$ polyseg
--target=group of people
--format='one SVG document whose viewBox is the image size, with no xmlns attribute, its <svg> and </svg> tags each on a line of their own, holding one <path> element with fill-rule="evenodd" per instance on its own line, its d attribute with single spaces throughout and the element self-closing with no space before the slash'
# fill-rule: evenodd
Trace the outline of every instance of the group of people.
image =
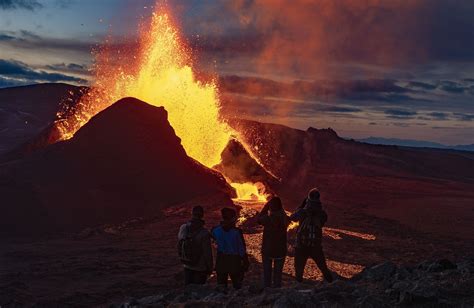
<svg viewBox="0 0 474 308">
<path fill-rule="evenodd" d="M 263 236 L 261 249 L 264 277 L 263 281 L 265 287 L 281 287 L 283 269 L 287 253 L 287 229 L 291 221 L 299 223 L 296 235 L 294 262 L 296 280 L 302 283 L 304 271 L 308 258 L 312 258 L 320 269 L 326 281 L 331 282 L 333 278 L 331 273 L 327 266 L 322 247 L 322 228 L 327 220 L 327 215 L 321 204 L 319 189 L 313 188 L 308 194 L 299 208 L 289 216 L 285 213 L 280 197 L 272 197 L 264 206 L 258 215 L 258 223 L 263 226 Z M 219 225 L 213 228 L 210 232 L 205 228 L 204 211 L 200 205 L 192 208 L 192 217 L 190 221 L 180 227 L 178 238 L 178 252 L 180 259 L 184 266 L 184 275 L 185 285 L 192 284 L 204 284 L 215 268 L 218 287 L 225 289 L 230 278 L 235 289 L 241 288 L 245 273 L 249 268 L 250 263 L 242 230 L 236 226 L 237 220 L 237 212 L 229 207 L 221 210 L 222 220 Z M 214 268 L 212 249 L 212 241 L 216 244 L 217 254 Z"/>
</svg>

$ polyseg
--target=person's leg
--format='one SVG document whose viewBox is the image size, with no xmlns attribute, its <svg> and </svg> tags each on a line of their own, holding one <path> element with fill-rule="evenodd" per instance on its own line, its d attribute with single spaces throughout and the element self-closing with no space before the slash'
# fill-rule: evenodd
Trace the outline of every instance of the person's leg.
<svg viewBox="0 0 474 308">
<path fill-rule="evenodd" d="M 241 271 L 236 273 L 231 273 L 230 275 L 231 281 L 232 279 L 233 288 L 236 289 L 240 289 L 242 286 L 244 277 L 244 273 L 245 272 Z"/>
<path fill-rule="evenodd" d="M 216 272 L 217 280 L 217 285 L 220 287 L 227 288 L 228 274 L 227 272 Z"/>
<path fill-rule="evenodd" d="M 322 273 L 325 280 L 332 283 L 333 279 L 332 274 L 330 270 L 328 269 L 324 253 L 322 249 L 322 245 L 318 245 L 312 249 L 311 254 L 312 259 L 313 259 Z"/>
<path fill-rule="evenodd" d="M 277 288 L 280 288 L 282 284 L 282 273 L 285 260 L 285 257 L 281 258 L 274 259 L 273 278 L 273 286 Z"/>
<path fill-rule="evenodd" d="M 184 268 L 184 282 L 185 286 L 186 286 L 193 283 L 193 271 L 187 268 Z"/>
<path fill-rule="evenodd" d="M 263 257 L 263 269 L 264 283 L 264 287 L 269 287 L 271 286 L 272 276 L 272 259 L 267 257 Z"/>
<path fill-rule="evenodd" d="M 303 281 L 303 277 L 304 271 L 308 257 L 307 249 L 304 247 L 296 247 L 295 252 L 294 264 L 295 266 L 295 275 L 296 279 L 299 283 Z"/>
<path fill-rule="evenodd" d="M 196 271 L 195 274 L 194 283 L 197 284 L 201 284 L 201 285 L 206 283 L 207 279 L 207 272 L 203 271 Z"/>
</svg>

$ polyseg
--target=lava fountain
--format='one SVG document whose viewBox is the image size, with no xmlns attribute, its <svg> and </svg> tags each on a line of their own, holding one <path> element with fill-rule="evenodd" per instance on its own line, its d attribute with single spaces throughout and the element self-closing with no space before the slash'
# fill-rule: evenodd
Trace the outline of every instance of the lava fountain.
<svg viewBox="0 0 474 308">
<path fill-rule="evenodd" d="M 124 97 L 135 97 L 156 106 L 164 106 L 168 113 L 169 121 L 176 133 L 180 137 L 187 154 L 208 167 L 212 167 L 220 162 L 220 154 L 227 144 L 231 135 L 231 130 L 225 122 L 219 118 L 219 101 L 216 83 L 212 81 L 205 83 L 198 81 L 191 67 L 192 63 L 189 53 L 185 46 L 181 41 L 179 34 L 166 13 L 155 12 L 152 16 L 150 25 L 141 27 L 139 34 L 138 47 L 132 51 L 118 50 L 106 45 L 96 56 L 95 73 L 95 82 L 90 90 L 80 101 L 73 115 L 62 122 L 61 130 L 65 139 L 69 138 L 94 115 L 107 107 L 114 102 Z"/>
<path fill-rule="evenodd" d="M 116 47 L 108 41 L 96 54 L 96 59 L 94 68 L 95 80 L 91 88 L 81 99 L 73 110 L 64 110 L 57 116 L 62 119 L 57 123 L 63 139 L 71 138 L 77 130 L 96 114 L 123 97 L 135 97 L 156 106 L 164 106 L 168 113 L 168 119 L 182 143 L 188 155 L 211 169 L 221 161 L 221 154 L 228 143 L 233 131 L 219 115 L 220 105 L 216 81 L 202 82 L 197 79 L 192 67 L 192 61 L 189 50 L 181 39 L 180 34 L 167 13 L 158 7 L 152 15 L 150 24 L 144 24 L 140 28 L 137 42 L 130 48 Z M 244 200 L 249 189 L 260 199 L 259 190 L 251 188 L 252 184 L 238 184 L 232 185 L 237 188 L 238 197 Z"/>
</svg>

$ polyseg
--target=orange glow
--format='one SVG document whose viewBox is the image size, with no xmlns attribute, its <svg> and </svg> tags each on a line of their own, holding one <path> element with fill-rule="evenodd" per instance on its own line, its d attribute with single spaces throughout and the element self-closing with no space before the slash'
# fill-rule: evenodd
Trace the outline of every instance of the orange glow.
<svg viewBox="0 0 474 308">
<path fill-rule="evenodd" d="M 236 190 L 237 196 L 236 200 L 242 201 L 267 202 L 267 197 L 265 193 L 265 186 L 259 182 L 255 183 L 247 182 L 245 183 L 231 183 L 230 185 Z"/>
<path fill-rule="evenodd" d="M 138 46 L 132 50 L 112 50 L 107 46 L 96 55 L 95 81 L 90 91 L 82 98 L 73 114 L 58 124 L 62 132 L 62 139 L 70 139 L 80 127 L 88 122 L 90 118 L 116 101 L 124 97 L 134 97 L 156 106 L 164 106 L 168 113 L 168 120 L 181 140 L 182 144 L 188 155 L 206 166 L 211 167 L 219 163 L 221 159 L 220 155 L 227 144 L 231 135 L 231 130 L 225 122 L 219 116 L 220 105 L 216 83 L 212 81 L 205 83 L 198 81 L 192 67 L 189 51 L 184 47 L 177 29 L 173 24 L 167 14 L 158 9 L 153 13 L 150 25 L 143 26 L 139 33 Z"/>
</svg>

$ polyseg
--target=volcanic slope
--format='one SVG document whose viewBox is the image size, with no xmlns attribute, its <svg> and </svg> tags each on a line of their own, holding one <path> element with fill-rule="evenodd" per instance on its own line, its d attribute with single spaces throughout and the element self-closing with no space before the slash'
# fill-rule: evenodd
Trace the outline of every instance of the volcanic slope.
<svg viewBox="0 0 474 308">
<path fill-rule="evenodd" d="M 231 190 L 224 179 L 219 173 L 207 168 L 188 156 L 167 119 L 167 111 L 162 107 L 155 107 L 133 98 L 123 98 L 94 117 L 76 133 L 72 139 L 51 145 L 21 160 L 11 161 L 0 166 L 0 188 L 2 197 L 0 221 L 1 231 L 29 232 L 40 229 L 67 230 L 76 230 L 88 226 L 107 223 L 114 223 L 137 216 L 157 215 L 164 206 L 202 196 L 219 194 L 223 196 L 231 195 Z"/>
<path fill-rule="evenodd" d="M 331 129 L 320 129 L 310 128 L 305 131 L 274 124 L 268 124 L 245 120 L 233 120 L 229 123 L 238 131 L 247 145 L 254 150 L 254 155 L 262 162 L 264 167 L 281 179 L 275 190 L 285 199 L 286 206 L 290 209 L 299 206 L 309 188 L 316 186 L 322 191 L 323 201 L 327 206 L 331 219 L 331 224 L 351 225 L 362 230 L 373 228 L 372 224 L 375 220 L 366 217 L 375 217 L 391 220 L 424 232 L 433 233 L 437 236 L 451 236 L 457 238 L 474 239 L 471 222 L 474 217 L 473 207 L 474 193 L 474 154 L 468 152 L 432 149 L 418 149 L 396 146 L 373 145 L 342 139 Z"/>
<path fill-rule="evenodd" d="M 49 83 L 0 89 L 0 155 L 4 154 L 21 145 L 28 142 L 46 127 L 56 120 L 56 115 L 63 105 L 75 104 L 77 101 L 87 89 L 86 87 L 78 87 L 70 85 L 58 83 Z"/>
</svg>

